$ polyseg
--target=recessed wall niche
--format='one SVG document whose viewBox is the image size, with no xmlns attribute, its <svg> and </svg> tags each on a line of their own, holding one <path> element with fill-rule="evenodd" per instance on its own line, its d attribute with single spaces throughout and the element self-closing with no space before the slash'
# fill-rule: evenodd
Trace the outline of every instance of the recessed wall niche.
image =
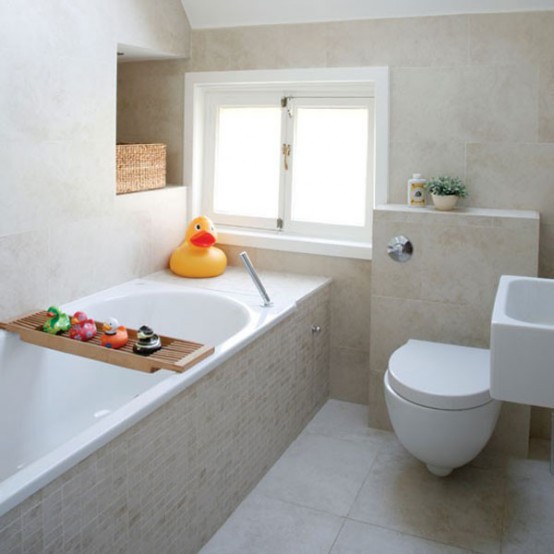
<svg viewBox="0 0 554 554">
<path fill-rule="evenodd" d="M 117 143 L 138 143 L 142 144 L 163 143 L 167 149 L 167 186 L 183 185 L 183 136 L 184 114 L 184 60 L 161 53 L 125 45 L 118 45 L 117 74 L 117 116 L 116 139 Z"/>
</svg>

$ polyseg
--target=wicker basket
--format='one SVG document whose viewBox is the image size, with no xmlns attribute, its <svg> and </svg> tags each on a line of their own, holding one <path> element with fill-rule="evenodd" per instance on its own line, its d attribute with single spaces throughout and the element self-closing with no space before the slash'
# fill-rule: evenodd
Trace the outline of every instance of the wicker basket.
<svg viewBox="0 0 554 554">
<path fill-rule="evenodd" d="M 165 187 L 166 183 L 166 144 L 117 144 L 116 149 L 116 193 L 120 194 L 155 189 Z"/>
</svg>

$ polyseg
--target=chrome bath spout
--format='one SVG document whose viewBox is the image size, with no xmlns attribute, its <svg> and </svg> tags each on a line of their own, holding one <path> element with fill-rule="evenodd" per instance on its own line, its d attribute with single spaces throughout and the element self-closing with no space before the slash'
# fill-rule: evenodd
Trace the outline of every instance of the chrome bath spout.
<svg viewBox="0 0 554 554">
<path fill-rule="evenodd" d="M 249 258 L 247 253 L 244 251 L 239 254 L 239 255 L 247 271 L 255 285 L 263 300 L 263 307 L 271 307 L 273 304 L 267 292 Z"/>
</svg>

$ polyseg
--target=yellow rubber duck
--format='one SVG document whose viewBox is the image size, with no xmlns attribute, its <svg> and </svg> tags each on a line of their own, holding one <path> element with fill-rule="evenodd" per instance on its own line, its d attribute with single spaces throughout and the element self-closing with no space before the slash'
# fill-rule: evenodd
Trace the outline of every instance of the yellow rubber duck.
<svg viewBox="0 0 554 554">
<path fill-rule="evenodd" d="M 217 232 L 211 220 L 203 215 L 192 220 L 186 232 L 183 243 L 173 251 L 170 260 L 170 268 L 172 272 L 183 277 L 200 278 L 214 277 L 222 274 L 227 266 L 227 259 L 225 253 L 214 245 L 217 241 Z"/>
</svg>

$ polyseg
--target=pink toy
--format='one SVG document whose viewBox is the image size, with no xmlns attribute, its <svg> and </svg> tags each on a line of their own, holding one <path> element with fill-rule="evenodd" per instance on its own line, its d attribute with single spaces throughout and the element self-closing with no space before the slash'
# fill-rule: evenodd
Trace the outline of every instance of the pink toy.
<svg viewBox="0 0 554 554">
<path fill-rule="evenodd" d="M 97 329 L 94 320 L 90 318 L 82 311 L 77 311 L 70 320 L 72 325 L 69 331 L 69 337 L 76 340 L 87 341 L 91 339 L 96 335 Z"/>
</svg>

